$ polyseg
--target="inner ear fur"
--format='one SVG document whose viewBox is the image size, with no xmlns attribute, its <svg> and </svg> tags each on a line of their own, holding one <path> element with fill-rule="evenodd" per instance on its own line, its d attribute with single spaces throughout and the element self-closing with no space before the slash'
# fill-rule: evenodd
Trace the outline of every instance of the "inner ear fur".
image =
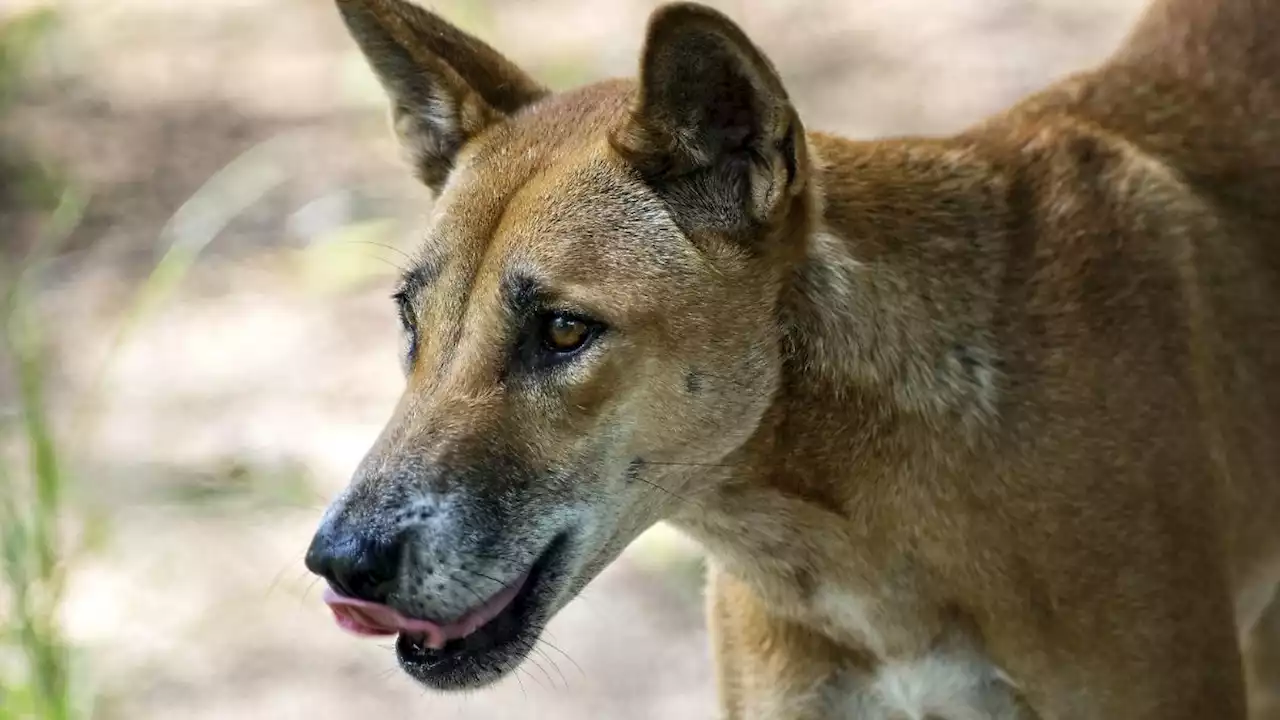
<svg viewBox="0 0 1280 720">
<path fill-rule="evenodd" d="M 767 221 L 803 188 L 807 164 L 802 124 L 773 65 L 736 24 L 718 11 L 692 3 L 677 3 L 660 8 L 651 17 L 642 54 L 639 89 L 629 117 L 612 138 L 614 148 L 650 182 L 707 229 L 732 230 L 743 225 Z"/>
<path fill-rule="evenodd" d="M 421 7 L 404 0 L 337 0 L 338 9 L 349 31 L 390 100 L 393 127 L 418 177 L 436 192 L 441 189 L 461 148 L 478 133 L 549 94 L 546 89 L 491 47 Z"/>
</svg>

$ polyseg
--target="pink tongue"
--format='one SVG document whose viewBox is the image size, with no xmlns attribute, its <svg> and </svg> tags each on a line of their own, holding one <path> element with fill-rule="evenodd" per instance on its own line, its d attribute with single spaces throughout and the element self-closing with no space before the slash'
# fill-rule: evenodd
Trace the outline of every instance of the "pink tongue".
<svg viewBox="0 0 1280 720">
<path fill-rule="evenodd" d="M 497 616 L 512 602 L 528 576 L 521 578 L 483 603 L 452 622 L 443 625 L 424 620 L 409 618 L 388 606 L 341 595 L 331 588 L 326 588 L 323 599 L 333 613 L 338 626 L 354 634 L 365 636 L 386 636 L 401 633 L 421 636 L 424 644 L 433 649 L 442 648 L 447 641 L 468 636 Z"/>
</svg>

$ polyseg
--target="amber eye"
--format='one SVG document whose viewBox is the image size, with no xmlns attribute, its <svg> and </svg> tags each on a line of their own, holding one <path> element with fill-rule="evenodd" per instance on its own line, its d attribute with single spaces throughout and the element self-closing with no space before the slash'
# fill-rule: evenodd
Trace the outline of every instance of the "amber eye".
<svg viewBox="0 0 1280 720">
<path fill-rule="evenodd" d="M 568 353 L 579 349 L 590 339 L 592 332 L 592 327 L 588 322 L 563 313 L 553 313 L 545 319 L 542 333 L 544 346 L 549 350 L 559 353 Z"/>
</svg>

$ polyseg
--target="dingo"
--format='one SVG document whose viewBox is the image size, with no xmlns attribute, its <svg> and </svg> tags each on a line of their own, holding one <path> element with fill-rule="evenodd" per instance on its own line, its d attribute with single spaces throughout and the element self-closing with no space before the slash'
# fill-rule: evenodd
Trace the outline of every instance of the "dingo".
<svg viewBox="0 0 1280 720">
<path fill-rule="evenodd" d="M 727 17 L 694 4 L 667 5 L 652 15 L 636 81 L 616 80 L 553 94 L 481 42 L 404 0 L 338 0 L 342 16 L 391 99 L 394 126 L 418 175 L 437 195 L 426 245 L 396 295 L 404 328 L 407 387 L 390 423 L 316 533 L 306 563 L 331 584 L 327 597 L 341 625 L 360 634 L 398 634 L 397 655 L 408 674 L 437 689 L 479 687 L 520 664 L 548 619 L 653 522 L 666 519 L 702 542 L 713 559 L 708 596 L 724 718 L 1236 720 L 1247 712 L 1241 647 L 1280 579 L 1280 0 L 1159 0 L 1114 57 L 950 138 L 856 142 L 805 130 L 770 62 Z"/>
</svg>

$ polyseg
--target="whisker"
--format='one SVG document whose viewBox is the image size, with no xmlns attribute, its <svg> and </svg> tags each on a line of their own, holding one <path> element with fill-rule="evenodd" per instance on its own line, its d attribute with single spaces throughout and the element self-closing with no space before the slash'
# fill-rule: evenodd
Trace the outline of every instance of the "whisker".
<svg viewBox="0 0 1280 720">
<path fill-rule="evenodd" d="M 387 249 L 397 253 L 407 260 L 411 263 L 416 262 L 415 258 L 403 249 L 390 244 L 370 240 L 348 239 L 347 242 L 357 243 L 370 245 Z"/>
<path fill-rule="evenodd" d="M 361 253 L 366 256 L 384 263 L 393 269 L 399 274 L 404 274 L 408 272 L 407 268 L 398 264 L 383 256 L 371 253 Z"/>
<path fill-rule="evenodd" d="M 527 702 L 528 698 L 526 689 L 520 677 L 521 668 L 517 666 L 512 674 L 512 675 L 516 680 L 521 690 L 523 699 Z"/>
<path fill-rule="evenodd" d="M 504 588 L 509 584 L 498 580 L 484 573 L 463 567 L 464 568 L 458 568 L 472 575 L 491 581 L 500 588 Z"/>
<path fill-rule="evenodd" d="M 307 600 L 310 593 L 321 579 L 317 576 L 310 582 L 304 590 L 300 599 L 300 604 L 304 604 Z"/>
<path fill-rule="evenodd" d="M 271 598 L 273 594 L 278 588 L 282 581 L 286 572 L 293 568 L 297 573 L 296 564 L 296 559 L 290 559 L 274 576 L 272 580 L 265 590 L 264 600 Z"/>
<path fill-rule="evenodd" d="M 551 685 L 554 690 L 555 687 L 554 680 L 546 669 L 534 656 L 528 653 L 536 650 L 536 641 L 526 640 L 521 640 L 520 645 L 521 649 L 526 653 L 525 659 L 530 662 L 541 671 Z M 544 655 L 542 656 L 550 661 L 551 660 Z M 566 684 L 565 689 L 568 689 Z M 563 679 L 563 672 L 561 676 Z"/>
<path fill-rule="evenodd" d="M 517 665 L 513 667 L 515 671 L 519 671 L 523 670 L 526 676 L 535 683 L 542 689 L 547 690 L 548 688 L 542 684 L 540 680 L 525 668 L 521 667 L 521 665 Z"/>
<path fill-rule="evenodd" d="M 680 500 L 700 509 L 705 510 L 700 503 L 677 493 L 656 483 L 646 479 L 638 475 L 633 475 L 632 478 L 641 482 L 653 488 L 661 491 L 676 499 Z"/>
<path fill-rule="evenodd" d="M 388 244 L 365 240 L 348 239 L 341 242 L 353 244 L 368 245 L 391 250 L 399 254 L 407 260 L 411 266 L 415 262 L 414 258 L 402 250 Z M 368 256 L 380 259 L 395 268 L 401 273 L 404 274 L 409 272 L 409 266 L 402 265 L 380 255 L 369 253 Z"/>
<path fill-rule="evenodd" d="M 549 687 L 545 688 L 550 690 L 555 688 L 554 680 L 550 674 L 542 664 L 538 662 L 534 656 L 530 655 L 526 655 L 526 659 L 534 664 L 534 665 L 544 676 L 547 679 Z"/>
<path fill-rule="evenodd" d="M 532 651 L 537 653 L 549 663 L 559 676 L 561 680 L 564 691 L 569 691 L 569 683 L 564 673 L 553 658 L 539 648 L 536 639 L 531 648 Z"/>
<path fill-rule="evenodd" d="M 517 559 L 514 555 L 502 556 L 488 555 L 476 553 L 470 553 L 471 557 L 478 559 L 507 563 L 515 562 Z"/>
<path fill-rule="evenodd" d="M 483 605 L 488 599 L 481 595 L 468 584 L 464 581 L 456 577 L 452 578 L 461 586 L 476 597 L 478 604 Z"/>
<path fill-rule="evenodd" d="M 659 461 L 646 459 L 642 459 L 638 461 L 643 465 L 682 467 L 726 468 L 745 467 L 748 463 L 743 462 L 739 463 L 706 463 L 690 462 L 668 461 Z"/>
<path fill-rule="evenodd" d="M 584 680 L 588 677 L 582 667 L 570 656 L 564 651 L 544 638 L 540 638 L 539 642 L 549 647 L 557 652 L 574 665 L 574 666 L 582 676 Z"/>
</svg>

